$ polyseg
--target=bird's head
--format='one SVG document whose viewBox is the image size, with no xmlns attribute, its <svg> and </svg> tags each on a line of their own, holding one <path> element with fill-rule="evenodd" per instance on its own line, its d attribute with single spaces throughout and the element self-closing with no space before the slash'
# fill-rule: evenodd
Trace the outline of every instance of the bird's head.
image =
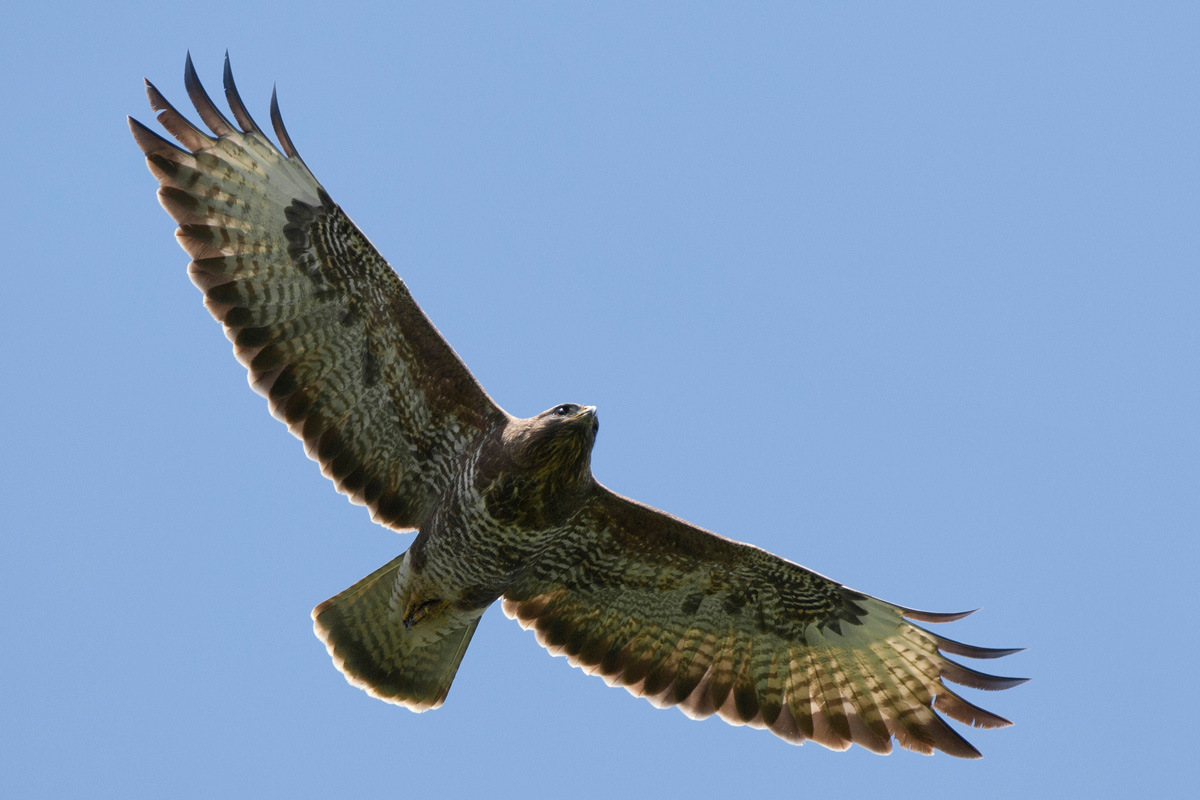
<svg viewBox="0 0 1200 800">
<path fill-rule="evenodd" d="M 516 459 L 550 479 L 582 480 L 590 474 L 590 455 L 599 426 L 596 407 L 570 403 L 559 405 L 521 422 L 511 441 Z"/>
<path fill-rule="evenodd" d="M 594 441 L 599 425 L 596 406 L 583 406 L 571 403 L 556 406 L 541 413 L 534 418 L 545 430 L 568 430 L 584 432 L 590 440 Z"/>
</svg>

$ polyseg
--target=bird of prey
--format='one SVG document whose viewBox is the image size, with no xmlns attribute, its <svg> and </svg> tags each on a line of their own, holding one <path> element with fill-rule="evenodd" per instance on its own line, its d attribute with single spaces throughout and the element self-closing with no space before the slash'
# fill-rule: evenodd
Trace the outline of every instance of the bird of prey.
<svg viewBox="0 0 1200 800">
<path fill-rule="evenodd" d="M 976 758 L 980 754 L 936 712 L 977 727 L 1000 727 L 1010 722 L 959 697 L 944 681 L 994 691 L 1023 681 L 979 673 L 946 657 L 996 658 L 1017 651 L 970 646 L 929 632 L 911 622 L 946 623 L 966 615 L 919 612 L 853 590 L 756 547 L 730 540 L 611 491 L 594 480 L 589 463 L 599 424 L 595 407 L 565 402 L 526 420 L 510 415 L 488 396 L 415 302 L 405 284 L 315 178 L 292 144 L 272 95 L 270 113 L 278 148 L 256 124 L 238 95 L 226 57 L 223 88 L 236 125 L 221 112 L 202 87 L 188 55 L 185 89 L 211 134 L 195 126 L 146 81 L 150 104 L 181 148 L 130 118 L 132 133 L 159 185 L 158 199 L 179 226 L 175 237 L 192 259 L 188 271 L 249 373 L 249 381 L 339 489 L 383 526 L 418 533 L 408 551 L 319 606 L 312 613 L 316 633 L 350 683 L 383 700 L 420 711 L 441 706 L 483 612 L 496 600 L 549 651 L 660 707 L 676 706 L 693 719 L 717 714 L 732 724 L 766 728 L 789 742 L 811 741 L 841 751 L 856 743 L 878 753 L 890 752 L 893 741 L 914 751 Z"/>
</svg>

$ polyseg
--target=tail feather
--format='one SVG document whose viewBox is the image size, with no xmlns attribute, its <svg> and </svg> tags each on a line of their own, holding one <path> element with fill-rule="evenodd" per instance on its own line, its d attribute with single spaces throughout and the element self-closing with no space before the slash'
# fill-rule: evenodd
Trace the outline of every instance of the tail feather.
<svg viewBox="0 0 1200 800">
<path fill-rule="evenodd" d="M 398 602 L 397 579 L 405 557 L 401 556 L 318 606 L 312 612 L 315 633 L 325 644 L 335 664 L 351 684 L 378 698 L 419 712 L 439 707 L 443 703 L 481 616 L 481 611 L 465 617 L 446 617 L 441 621 L 409 631 L 401 621 L 402 607 Z"/>
</svg>

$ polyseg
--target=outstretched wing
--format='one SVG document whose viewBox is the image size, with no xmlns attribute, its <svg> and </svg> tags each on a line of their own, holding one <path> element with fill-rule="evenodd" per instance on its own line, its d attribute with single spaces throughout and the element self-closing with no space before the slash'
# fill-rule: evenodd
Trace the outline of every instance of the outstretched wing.
<svg viewBox="0 0 1200 800">
<path fill-rule="evenodd" d="M 425 519 L 466 445 L 505 418 L 413 300 L 405 285 L 343 211 L 332 201 L 298 155 L 282 123 L 273 94 L 270 115 L 283 152 L 276 148 L 252 120 L 236 91 L 227 56 L 224 76 L 225 94 L 240 130 L 223 116 L 201 86 L 188 55 L 185 72 L 188 94 L 214 137 L 193 126 L 147 80 L 147 93 L 160 123 L 187 149 L 181 149 L 130 118 L 131 130 L 160 186 L 159 201 L 180 226 L 176 237 L 193 260 L 188 270 L 214 317 L 222 322 L 253 387 L 268 398 L 272 412 L 305 442 L 308 454 L 352 501 L 368 506 L 374 520 L 398 528 L 417 527 Z"/>
<path fill-rule="evenodd" d="M 990 659 L 1017 651 L 977 648 L 937 636 L 907 621 L 945 622 L 966 614 L 931 614 L 895 606 L 853 590 L 757 548 L 719 537 L 664 513 L 619 496 L 601 487 L 583 514 L 578 529 L 549 552 L 505 593 L 504 612 L 535 632 L 541 645 L 575 665 L 661 707 L 676 705 L 693 719 L 718 714 L 732 724 L 766 728 L 795 744 L 810 739 L 839 751 L 856 742 L 877 753 L 890 753 L 892 737 L 904 748 L 928 754 L 938 749 L 959 757 L 978 757 L 978 752 L 934 711 L 978 727 L 1003 727 L 1010 722 L 967 702 L 948 689 L 943 680 L 983 689 L 1004 689 L 1024 681 L 982 674 L 947 659 L 943 653 Z"/>
</svg>

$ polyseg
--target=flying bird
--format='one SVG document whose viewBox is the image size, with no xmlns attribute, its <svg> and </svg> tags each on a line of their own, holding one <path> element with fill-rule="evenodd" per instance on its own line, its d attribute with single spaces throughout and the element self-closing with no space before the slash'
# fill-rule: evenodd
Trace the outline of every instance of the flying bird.
<svg viewBox="0 0 1200 800">
<path fill-rule="evenodd" d="M 594 479 L 589 462 L 599 425 L 595 407 L 565 402 L 526 420 L 509 415 L 486 393 L 415 302 L 405 284 L 315 178 L 293 145 L 272 93 L 270 115 L 278 148 L 256 124 L 239 96 L 226 56 L 223 88 L 236 125 L 219 110 L 200 84 L 189 54 L 185 68 L 186 91 L 209 132 L 195 126 L 146 80 L 150 106 L 181 148 L 130 117 L 131 131 L 159 185 L 158 200 L 179 226 L 175 236 L 192 259 L 188 271 L 249 373 L 249 381 L 340 490 L 384 526 L 418 534 L 406 552 L 313 610 L 314 630 L 350 683 L 383 700 L 420 712 L 442 705 L 484 610 L 496 601 L 550 652 L 660 707 L 676 706 L 693 719 L 717 714 L 732 724 L 764 728 L 790 742 L 812 741 L 840 751 L 855 743 L 877 753 L 890 753 L 893 741 L 916 752 L 978 757 L 980 753 L 936 712 L 976 727 L 995 728 L 1011 723 L 960 698 L 945 682 L 995 691 L 1024 681 L 977 672 L 946 657 L 995 658 L 1018 651 L 965 645 L 912 624 L 949 622 L 967 615 L 920 612 L 861 593 L 749 544 L 732 541 L 613 492 Z"/>
</svg>

